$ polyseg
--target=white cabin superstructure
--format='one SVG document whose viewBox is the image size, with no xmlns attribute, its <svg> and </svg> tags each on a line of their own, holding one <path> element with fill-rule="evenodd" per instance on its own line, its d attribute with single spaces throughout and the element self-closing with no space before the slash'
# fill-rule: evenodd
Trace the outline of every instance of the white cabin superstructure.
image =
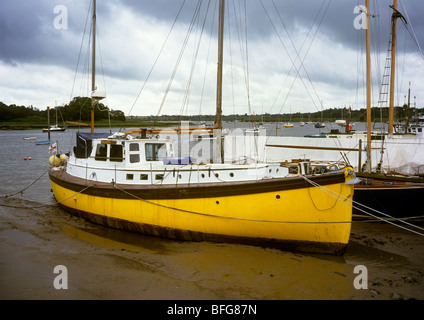
<svg viewBox="0 0 424 320">
<path fill-rule="evenodd" d="M 165 139 L 140 139 L 124 134 L 116 134 L 103 138 L 96 138 L 85 142 L 91 145 L 90 149 L 83 151 L 74 149 L 67 162 L 67 173 L 73 176 L 95 182 L 99 182 L 138 185 L 162 185 L 195 184 L 225 182 L 250 181 L 285 177 L 289 175 L 289 167 L 274 163 L 257 163 L 241 165 L 214 163 L 200 163 L 191 157 L 175 157 L 176 151 L 174 145 L 174 141 Z"/>
</svg>

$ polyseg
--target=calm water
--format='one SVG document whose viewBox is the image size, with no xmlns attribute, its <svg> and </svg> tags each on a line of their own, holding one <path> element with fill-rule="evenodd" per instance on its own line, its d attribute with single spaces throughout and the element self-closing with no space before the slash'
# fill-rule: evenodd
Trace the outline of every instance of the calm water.
<svg viewBox="0 0 424 320">
<path fill-rule="evenodd" d="M 4 292 L 0 292 L 0 296 L 8 298 L 16 296 L 15 288 L 24 298 L 31 298 L 29 293 L 45 282 L 45 276 L 41 270 L 39 278 L 26 281 L 20 279 L 21 268 L 42 269 L 44 261 L 49 261 L 50 269 L 52 256 L 72 256 L 74 274 L 80 275 L 73 279 L 74 295 L 68 290 L 68 298 L 98 299 L 109 298 L 131 298 L 128 293 L 140 294 L 132 298 L 142 299 L 331 299 L 370 298 L 370 293 L 353 289 L 353 267 L 360 263 L 390 267 L 406 263 L 402 257 L 379 250 L 365 250 L 363 245 L 353 242 L 344 256 L 338 257 L 293 253 L 254 247 L 225 244 L 178 242 L 132 234 L 86 223 L 71 217 L 56 206 L 47 174 L 49 153 L 49 145 L 38 145 L 34 143 L 47 140 L 47 134 L 37 130 L 21 131 L 0 131 L 0 272 L 0 283 L 14 292 L 9 296 Z M 67 152 L 75 143 L 75 130 L 69 129 L 65 132 L 51 133 L 51 141 L 58 141 L 59 151 Z M 83 263 L 88 259 L 92 263 L 99 263 L 100 277 L 118 277 L 122 283 L 116 284 L 100 281 L 91 283 L 82 276 L 93 271 Z M 317 134 L 320 130 L 306 126 L 302 128 L 282 129 L 278 130 L 279 135 L 292 135 Z M 141 274 L 154 277 L 143 295 L 138 286 Z M 57 298 L 48 290 L 44 291 L 40 289 L 38 298 Z M 12 195 L 28 186 L 27 190 L 11 199 L 5 199 L 4 195 Z M 137 262 L 137 267 L 127 262 L 123 265 L 122 260 Z M 6 245 L 16 246 L 16 250 L 8 251 Z M 13 270 L 11 278 L 6 275 L 6 270 Z M 34 135 L 38 140 L 23 140 Z M 113 259 L 108 261 L 107 269 L 103 264 L 105 259 Z M 98 129 L 97 132 L 108 132 L 108 129 Z M 35 252 L 32 256 L 23 252 Z M 146 267 L 140 269 L 140 262 Z M 26 257 L 27 261 L 22 261 L 22 256 Z"/>
</svg>

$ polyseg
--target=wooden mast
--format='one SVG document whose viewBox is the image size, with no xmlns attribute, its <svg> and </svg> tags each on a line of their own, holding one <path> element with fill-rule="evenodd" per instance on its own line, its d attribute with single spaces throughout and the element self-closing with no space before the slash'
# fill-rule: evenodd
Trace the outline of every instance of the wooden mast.
<svg viewBox="0 0 424 320">
<path fill-rule="evenodd" d="M 396 54 L 397 24 L 397 18 L 401 18 L 406 25 L 407 23 L 406 19 L 403 16 L 397 9 L 397 0 L 393 0 L 393 5 L 389 6 L 393 9 L 392 18 L 392 28 L 391 51 L 391 71 L 390 86 L 389 109 L 389 115 L 388 132 L 389 136 L 393 136 L 394 106 L 394 89 L 395 69 L 396 63 L 395 58 Z"/>
<path fill-rule="evenodd" d="M 92 20 L 93 28 L 92 33 L 93 31 L 92 40 L 92 95 L 91 100 L 92 98 L 91 113 L 91 133 L 94 133 L 94 110 L 96 102 L 95 98 L 93 96 L 94 91 L 96 90 L 95 81 L 95 50 L 96 44 L 95 46 L 96 25 L 96 0 L 93 0 L 93 11 Z"/>
<path fill-rule="evenodd" d="M 408 101 L 406 111 L 405 128 L 404 132 L 405 134 L 408 133 L 409 122 L 409 118 L 410 102 L 410 90 L 411 82 L 409 82 L 408 97 Z"/>
<path fill-rule="evenodd" d="M 218 52 L 217 75 L 217 84 L 216 107 L 216 112 L 215 125 L 220 129 L 222 129 L 222 89 L 223 67 L 223 44 L 224 22 L 225 0 L 220 0 L 219 13 L 219 19 L 218 42 Z"/>
<path fill-rule="evenodd" d="M 225 4 L 225 0 L 220 0 L 219 11 L 219 17 L 218 40 L 218 52 L 217 75 L 217 83 L 216 106 L 216 114 L 215 118 L 216 136 L 216 152 L 218 153 L 217 158 L 220 158 L 220 162 L 224 163 L 223 162 L 224 158 L 222 140 L 222 89 L 223 67 L 223 48 L 224 26 Z"/>
<path fill-rule="evenodd" d="M 370 68 L 371 64 L 370 53 L 370 13 L 369 0 L 366 0 L 366 11 L 367 9 L 366 16 L 366 55 L 367 77 L 367 166 L 366 171 L 371 172 L 372 165 L 371 164 L 371 72 Z"/>
<path fill-rule="evenodd" d="M 389 109 L 389 113 L 388 134 L 393 136 L 393 131 L 394 97 L 394 89 L 395 69 L 395 65 L 396 43 L 396 38 L 397 16 L 397 0 L 393 0 L 393 4 L 392 9 L 393 9 L 392 20 L 392 28 L 391 51 L 391 69 L 390 88 Z"/>
</svg>

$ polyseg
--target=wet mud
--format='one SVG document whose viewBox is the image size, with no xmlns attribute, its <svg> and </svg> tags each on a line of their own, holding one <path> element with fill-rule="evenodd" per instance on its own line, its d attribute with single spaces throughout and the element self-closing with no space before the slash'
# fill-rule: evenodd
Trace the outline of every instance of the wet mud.
<svg viewBox="0 0 424 320">
<path fill-rule="evenodd" d="M 205 242 L 183 242 L 145 236 L 98 226 L 68 214 L 55 205 L 46 205 L 16 197 L 0 199 L 0 299 L 87 299 L 194 300 L 227 300 L 231 299 L 268 300 L 326 299 L 335 300 L 377 300 L 424 299 L 424 238 L 386 223 L 354 222 L 349 245 L 343 256 L 291 252 L 251 246 Z M 53 269 L 61 264 L 67 268 L 67 289 L 55 289 L 54 282 L 58 274 Z M 367 272 L 366 289 L 356 289 L 354 283 L 358 276 L 365 275 L 354 270 L 357 265 L 365 266 Z"/>
</svg>

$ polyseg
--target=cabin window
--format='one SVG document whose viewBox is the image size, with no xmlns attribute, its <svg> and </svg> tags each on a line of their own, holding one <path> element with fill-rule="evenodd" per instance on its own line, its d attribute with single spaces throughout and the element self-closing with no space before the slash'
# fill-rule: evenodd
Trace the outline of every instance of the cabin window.
<svg viewBox="0 0 424 320">
<path fill-rule="evenodd" d="M 156 144 L 150 143 L 146 143 L 145 146 L 146 157 L 146 161 L 161 161 L 167 157 L 166 145 L 164 144 L 160 144 L 154 143 Z"/>
<path fill-rule="evenodd" d="M 164 179 L 164 175 L 162 174 L 156 174 L 155 177 L 156 180 L 163 180 Z"/>
<path fill-rule="evenodd" d="M 140 162 L 140 155 L 138 154 L 130 154 L 130 163 L 136 163 Z"/>
<path fill-rule="evenodd" d="M 140 174 L 140 180 L 148 180 L 148 174 Z"/>
<path fill-rule="evenodd" d="M 129 180 L 133 180 L 134 179 L 134 175 L 132 174 L 126 174 L 126 179 Z"/>
<path fill-rule="evenodd" d="M 130 163 L 139 163 L 140 161 L 140 155 L 139 151 L 140 151 L 139 143 L 129 143 L 129 159 Z"/>
<path fill-rule="evenodd" d="M 139 151 L 139 144 L 137 143 L 130 143 L 129 146 L 129 151 Z"/>
<path fill-rule="evenodd" d="M 123 160 L 123 149 L 122 145 L 111 145 L 110 148 L 110 161 L 118 162 L 122 162 Z"/>
<path fill-rule="evenodd" d="M 96 149 L 95 160 L 100 161 L 106 161 L 107 157 L 107 145 L 105 144 L 98 144 Z"/>
<path fill-rule="evenodd" d="M 289 166 L 289 174 L 298 174 L 298 167 L 295 167 L 291 166 L 290 168 Z"/>
</svg>

